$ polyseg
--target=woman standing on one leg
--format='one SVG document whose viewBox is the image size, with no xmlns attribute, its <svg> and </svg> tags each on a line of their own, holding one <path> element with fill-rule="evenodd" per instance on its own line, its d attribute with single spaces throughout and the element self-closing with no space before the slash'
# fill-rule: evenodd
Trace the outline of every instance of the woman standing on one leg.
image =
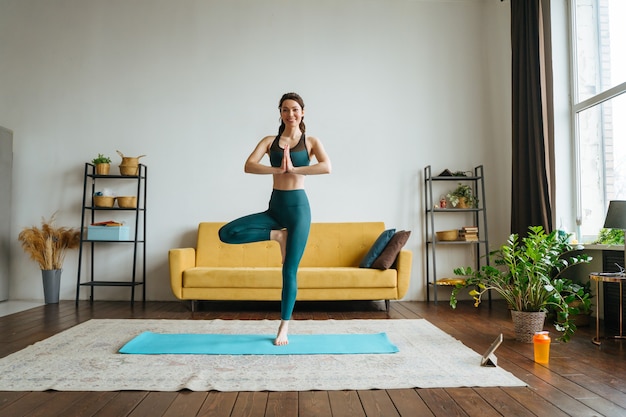
<svg viewBox="0 0 626 417">
<path fill-rule="evenodd" d="M 304 188 L 305 175 L 327 174 L 331 172 L 331 163 L 319 138 L 305 135 L 304 112 L 304 102 L 297 93 L 288 93 L 283 95 L 279 103 L 281 122 L 277 136 L 267 136 L 260 141 L 246 161 L 244 171 L 253 174 L 273 174 L 273 187 L 268 210 L 237 219 L 223 226 L 219 232 L 220 239 L 226 243 L 246 243 L 270 240 L 276 240 L 280 245 L 283 264 L 282 271 L 281 322 L 274 344 L 283 345 L 288 343 L 288 325 L 295 303 L 297 292 L 297 270 L 307 242 L 311 220 L 310 208 Z M 266 165 L 260 162 L 267 153 L 271 165 Z M 311 157 L 318 162 L 311 165 Z"/>
</svg>

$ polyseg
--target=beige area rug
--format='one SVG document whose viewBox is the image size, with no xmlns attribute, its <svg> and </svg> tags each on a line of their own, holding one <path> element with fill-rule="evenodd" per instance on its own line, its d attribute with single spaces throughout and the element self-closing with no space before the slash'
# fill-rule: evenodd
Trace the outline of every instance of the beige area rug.
<svg viewBox="0 0 626 417">
<path fill-rule="evenodd" d="M 279 321 L 223 320 L 187 320 L 99 319 L 88 321 L 10 355 L 0 360 L 0 391 L 108 391 L 131 390 L 170 391 L 185 389 L 196 391 L 278 391 L 345 390 L 453 387 L 522 386 L 523 382 L 501 368 L 480 367 L 481 354 L 475 352 L 423 319 L 411 320 L 293 320 L 290 325 L 291 334 L 370 333 L 386 332 L 391 342 L 399 348 L 399 352 L 391 354 L 323 355 L 130 355 L 116 353 L 126 342 L 144 331 L 168 333 L 269 334 L 275 334 Z"/>
</svg>

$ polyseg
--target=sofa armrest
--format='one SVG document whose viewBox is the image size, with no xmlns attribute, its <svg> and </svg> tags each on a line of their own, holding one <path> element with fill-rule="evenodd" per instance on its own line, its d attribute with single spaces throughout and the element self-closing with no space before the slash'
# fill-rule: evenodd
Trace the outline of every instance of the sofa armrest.
<svg viewBox="0 0 626 417">
<path fill-rule="evenodd" d="M 403 298 L 406 294 L 408 290 L 410 282 L 411 277 L 412 261 L 412 251 L 404 249 L 399 252 L 396 262 L 397 280 L 398 300 Z"/>
<path fill-rule="evenodd" d="M 169 250 L 169 258 L 170 280 L 171 288 L 173 293 L 178 299 L 182 299 L 182 280 L 183 272 L 187 269 L 195 267 L 196 259 L 196 252 L 195 248 L 178 248 Z"/>
</svg>

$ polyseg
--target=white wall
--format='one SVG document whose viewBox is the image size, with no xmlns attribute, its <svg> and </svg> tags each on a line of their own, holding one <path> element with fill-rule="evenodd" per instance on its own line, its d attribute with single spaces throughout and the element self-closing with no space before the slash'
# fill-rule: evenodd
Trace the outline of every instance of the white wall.
<svg viewBox="0 0 626 417">
<path fill-rule="evenodd" d="M 9 290 L 10 276 L 9 265 L 11 257 L 11 253 L 10 249 L 12 240 L 10 223 L 11 207 L 12 168 L 13 152 L 13 137 L 11 131 L 0 126 L 0 196 L 3 196 L 0 200 L 0 298 L 0 302 L 9 299 Z"/>
<path fill-rule="evenodd" d="M 424 282 L 422 169 L 430 164 L 436 174 L 445 168 L 467 170 L 482 163 L 486 168 L 490 233 L 492 241 L 505 238 L 509 228 L 510 174 L 510 74 L 509 3 L 496 1 L 336 0 L 297 1 L 123 0 L 0 0 L 0 123 L 14 131 L 14 163 L 11 286 L 11 299 L 41 299 L 43 295 L 38 267 L 21 251 L 16 238 L 20 230 L 57 211 L 58 224 L 79 226 L 84 163 L 103 152 L 118 164 L 117 148 L 128 156 L 149 155 L 141 161 L 149 166 L 148 227 L 148 299 L 171 300 L 167 264 L 168 248 L 194 245 L 194 231 L 199 221 L 223 221 L 267 207 L 272 178 L 243 174 L 243 162 L 259 139 L 278 130 L 278 100 L 285 91 L 296 91 L 305 98 L 307 132 L 322 139 L 334 165 L 332 175 L 306 178 L 314 221 L 383 220 L 389 226 L 414 231 L 407 247 L 415 252 L 412 282 L 407 299 L 422 300 L 425 293 Z M 71 252 L 66 259 L 60 298 L 74 299 L 78 253 Z M 96 288 L 96 299 L 128 299 L 128 289 Z M 103 251 L 115 275 L 127 270 L 125 256 Z"/>
</svg>

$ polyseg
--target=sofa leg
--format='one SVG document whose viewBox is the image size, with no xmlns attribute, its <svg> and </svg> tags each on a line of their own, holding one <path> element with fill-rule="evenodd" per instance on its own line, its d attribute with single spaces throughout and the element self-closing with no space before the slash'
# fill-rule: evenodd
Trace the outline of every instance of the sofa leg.
<svg viewBox="0 0 626 417">
<path fill-rule="evenodd" d="M 197 301 L 198 300 L 191 300 L 191 312 L 194 313 L 196 309 Z"/>
<path fill-rule="evenodd" d="M 386 299 L 385 301 L 384 299 L 385 305 L 385 309 L 387 313 L 389 313 L 390 305 L 390 300 Z"/>
</svg>

